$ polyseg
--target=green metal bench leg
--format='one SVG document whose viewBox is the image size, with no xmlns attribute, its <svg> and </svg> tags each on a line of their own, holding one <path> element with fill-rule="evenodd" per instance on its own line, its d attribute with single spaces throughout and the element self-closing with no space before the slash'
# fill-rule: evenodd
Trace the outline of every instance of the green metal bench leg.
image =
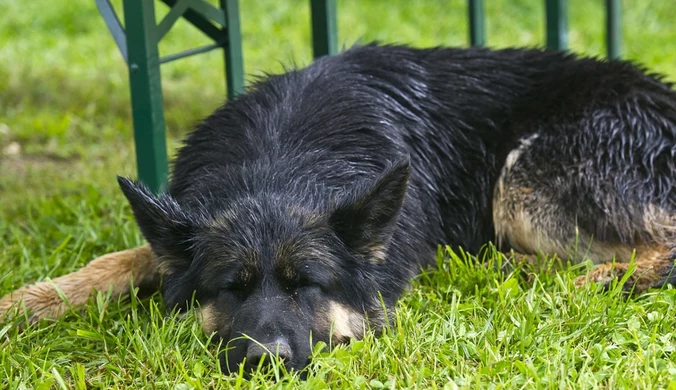
<svg viewBox="0 0 676 390">
<path fill-rule="evenodd" d="M 166 185 L 168 173 L 168 166 L 165 133 L 165 122 L 164 118 L 159 56 L 155 31 L 155 13 L 153 0 L 124 0 L 124 11 L 128 56 L 128 61 L 135 143 L 139 179 L 154 192 L 161 191 Z"/>
<path fill-rule="evenodd" d="M 315 59 L 325 55 L 332 55 L 337 54 L 337 35 L 336 0 L 310 0 L 312 25 L 313 53 Z"/>
<path fill-rule="evenodd" d="M 621 0 L 606 0 L 606 41 L 608 57 L 611 59 L 619 59 L 622 54 L 622 38 L 621 15 Z"/>
<path fill-rule="evenodd" d="M 470 42 L 471 46 L 485 46 L 485 34 L 484 11 L 483 0 L 468 0 L 469 28 Z"/>
<path fill-rule="evenodd" d="M 245 89 L 244 82 L 244 69 L 243 64 L 242 41 L 240 29 L 239 6 L 239 0 L 221 0 L 220 4 L 225 14 L 226 26 L 222 31 L 226 34 L 227 40 L 224 46 L 224 50 L 226 69 L 226 78 L 228 99 L 232 99 L 238 94 L 243 93 Z"/>
<path fill-rule="evenodd" d="M 563 50 L 567 50 L 568 46 L 567 27 L 567 7 L 566 0 L 545 0 L 546 20 L 546 44 L 549 49 L 558 51 Z"/>
</svg>

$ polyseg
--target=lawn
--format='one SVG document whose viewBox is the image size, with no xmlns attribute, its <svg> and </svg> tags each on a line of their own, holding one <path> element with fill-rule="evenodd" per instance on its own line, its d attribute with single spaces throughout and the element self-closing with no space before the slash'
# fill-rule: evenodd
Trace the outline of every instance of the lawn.
<svg viewBox="0 0 676 390">
<path fill-rule="evenodd" d="M 20 332 L 14 323 L 0 324 L 0 388 L 189 388 L 240 387 L 377 388 L 410 387 L 433 388 L 676 388 L 676 306 L 676 289 L 666 289 L 627 299 L 617 290 L 575 289 L 570 281 L 585 270 L 585 266 L 569 267 L 562 273 L 534 272 L 502 273 L 440 250 L 440 270 L 420 277 L 398 306 L 395 319 L 382 337 L 371 336 L 327 353 L 318 349 L 308 381 L 276 371 L 277 381 L 261 374 L 250 379 L 220 374 L 217 358 L 218 347 L 210 343 L 191 315 L 182 320 L 165 313 L 161 297 L 119 299 L 101 294 L 82 311 L 73 311 L 60 321 L 44 322 Z M 126 68 L 92 0 L 0 0 L 0 201 L 0 296 L 29 281 L 55 277 L 76 269 L 96 256 L 143 242 L 115 180 L 115 174 L 134 176 L 135 170 Z M 441 44 L 466 46 L 465 1 L 343 0 L 339 1 L 339 40 L 346 45 L 376 39 L 424 46 Z M 281 71 L 284 64 L 306 64 L 311 60 L 308 3 L 300 0 L 240 1 L 246 70 L 249 75 Z M 163 65 L 162 71 L 170 154 L 192 125 L 222 103 L 225 95 L 222 54 L 214 52 Z M 625 54 L 676 81 L 676 3 L 668 1 L 624 0 Z M 487 0 L 489 46 L 539 46 L 543 41 L 543 2 L 534 0 Z M 604 55 L 602 1 L 570 0 L 570 49 L 590 55 Z M 208 42 L 200 33 L 182 24 L 164 39 L 161 50 L 165 55 Z"/>
</svg>

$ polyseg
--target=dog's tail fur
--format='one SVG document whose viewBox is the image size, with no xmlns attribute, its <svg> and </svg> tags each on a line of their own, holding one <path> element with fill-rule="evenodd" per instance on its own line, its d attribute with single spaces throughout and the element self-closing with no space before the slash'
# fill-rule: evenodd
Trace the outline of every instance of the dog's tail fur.
<svg viewBox="0 0 676 390">
<path fill-rule="evenodd" d="M 84 306 L 92 294 L 98 291 L 104 291 L 112 290 L 112 294 L 117 295 L 129 294 L 131 287 L 143 287 L 154 288 L 159 285 L 160 278 L 155 257 L 149 245 L 139 247 L 118 252 L 110 253 L 97 258 L 84 267 L 74 272 L 51 280 L 24 286 L 0 298 L 0 320 L 6 319 L 14 314 L 19 315 L 27 315 L 30 322 L 32 323 L 44 318 L 59 318 L 69 307 L 76 308 Z"/>
</svg>

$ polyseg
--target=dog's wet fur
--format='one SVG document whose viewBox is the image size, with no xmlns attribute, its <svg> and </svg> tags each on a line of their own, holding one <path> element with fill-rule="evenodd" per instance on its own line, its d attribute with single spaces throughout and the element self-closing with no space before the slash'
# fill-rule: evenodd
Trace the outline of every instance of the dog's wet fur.
<svg viewBox="0 0 676 390">
<path fill-rule="evenodd" d="M 301 369 L 307 365 L 313 342 L 337 343 L 361 337 L 368 328 L 378 330 L 413 276 L 425 267 L 434 266 L 437 245 L 444 244 L 478 254 L 487 242 L 495 242 L 500 250 L 529 255 L 543 253 L 574 261 L 590 259 L 600 266 L 575 282 L 581 285 L 588 280 L 605 283 L 622 275 L 636 250 L 636 271 L 626 283 L 639 291 L 676 281 L 673 272 L 676 238 L 676 93 L 661 78 L 627 62 L 603 61 L 541 50 L 423 49 L 373 44 L 355 47 L 339 55 L 321 58 L 306 68 L 266 78 L 209 116 L 188 136 L 175 161 L 168 191 L 157 196 L 142 185 L 120 177 L 119 184 L 149 245 L 106 256 L 75 273 L 44 283 L 22 288 L 0 300 L 3 313 L 20 300 L 34 319 L 61 315 L 64 307 L 54 286 L 75 305 L 82 305 L 93 288 L 127 292 L 132 276 L 136 284 L 160 285 L 167 307 L 185 309 L 195 296 L 205 332 L 215 332 L 228 348 L 221 357 L 223 372 L 237 372 L 240 362 L 253 369 L 266 354 L 278 355 L 288 368 Z"/>
</svg>

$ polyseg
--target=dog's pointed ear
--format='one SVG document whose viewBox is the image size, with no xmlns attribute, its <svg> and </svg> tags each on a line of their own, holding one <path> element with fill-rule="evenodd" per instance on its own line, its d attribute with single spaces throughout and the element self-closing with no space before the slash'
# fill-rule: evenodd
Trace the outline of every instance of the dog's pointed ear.
<svg viewBox="0 0 676 390">
<path fill-rule="evenodd" d="M 384 255 L 384 248 L 390 237 L 405 198 L 410 172 L 410 163 L 408 159 L 404 159 L 387 169 L 374 184 L 342 201 L 331 215 L 329 222 L 336 234 L 353 254 L 372 260 L 381 260 Z"/>
<path fill-rule="evenodd" d="M 181 259 L 185 260 L 189 259 L 190 240 L 194 233 L 194 228 L 189 219 L 181 209 L 177 202 L 167 194 L 156 196 L 144 185 L 140 183 L 135 183 L 126 178 L 118 176 L 118 182 L 132 209 L 136 221 L 142 233 L 151 246 L 156 255 L 161 258 L 166 257 L 176 261 Z"/>
</svg>

